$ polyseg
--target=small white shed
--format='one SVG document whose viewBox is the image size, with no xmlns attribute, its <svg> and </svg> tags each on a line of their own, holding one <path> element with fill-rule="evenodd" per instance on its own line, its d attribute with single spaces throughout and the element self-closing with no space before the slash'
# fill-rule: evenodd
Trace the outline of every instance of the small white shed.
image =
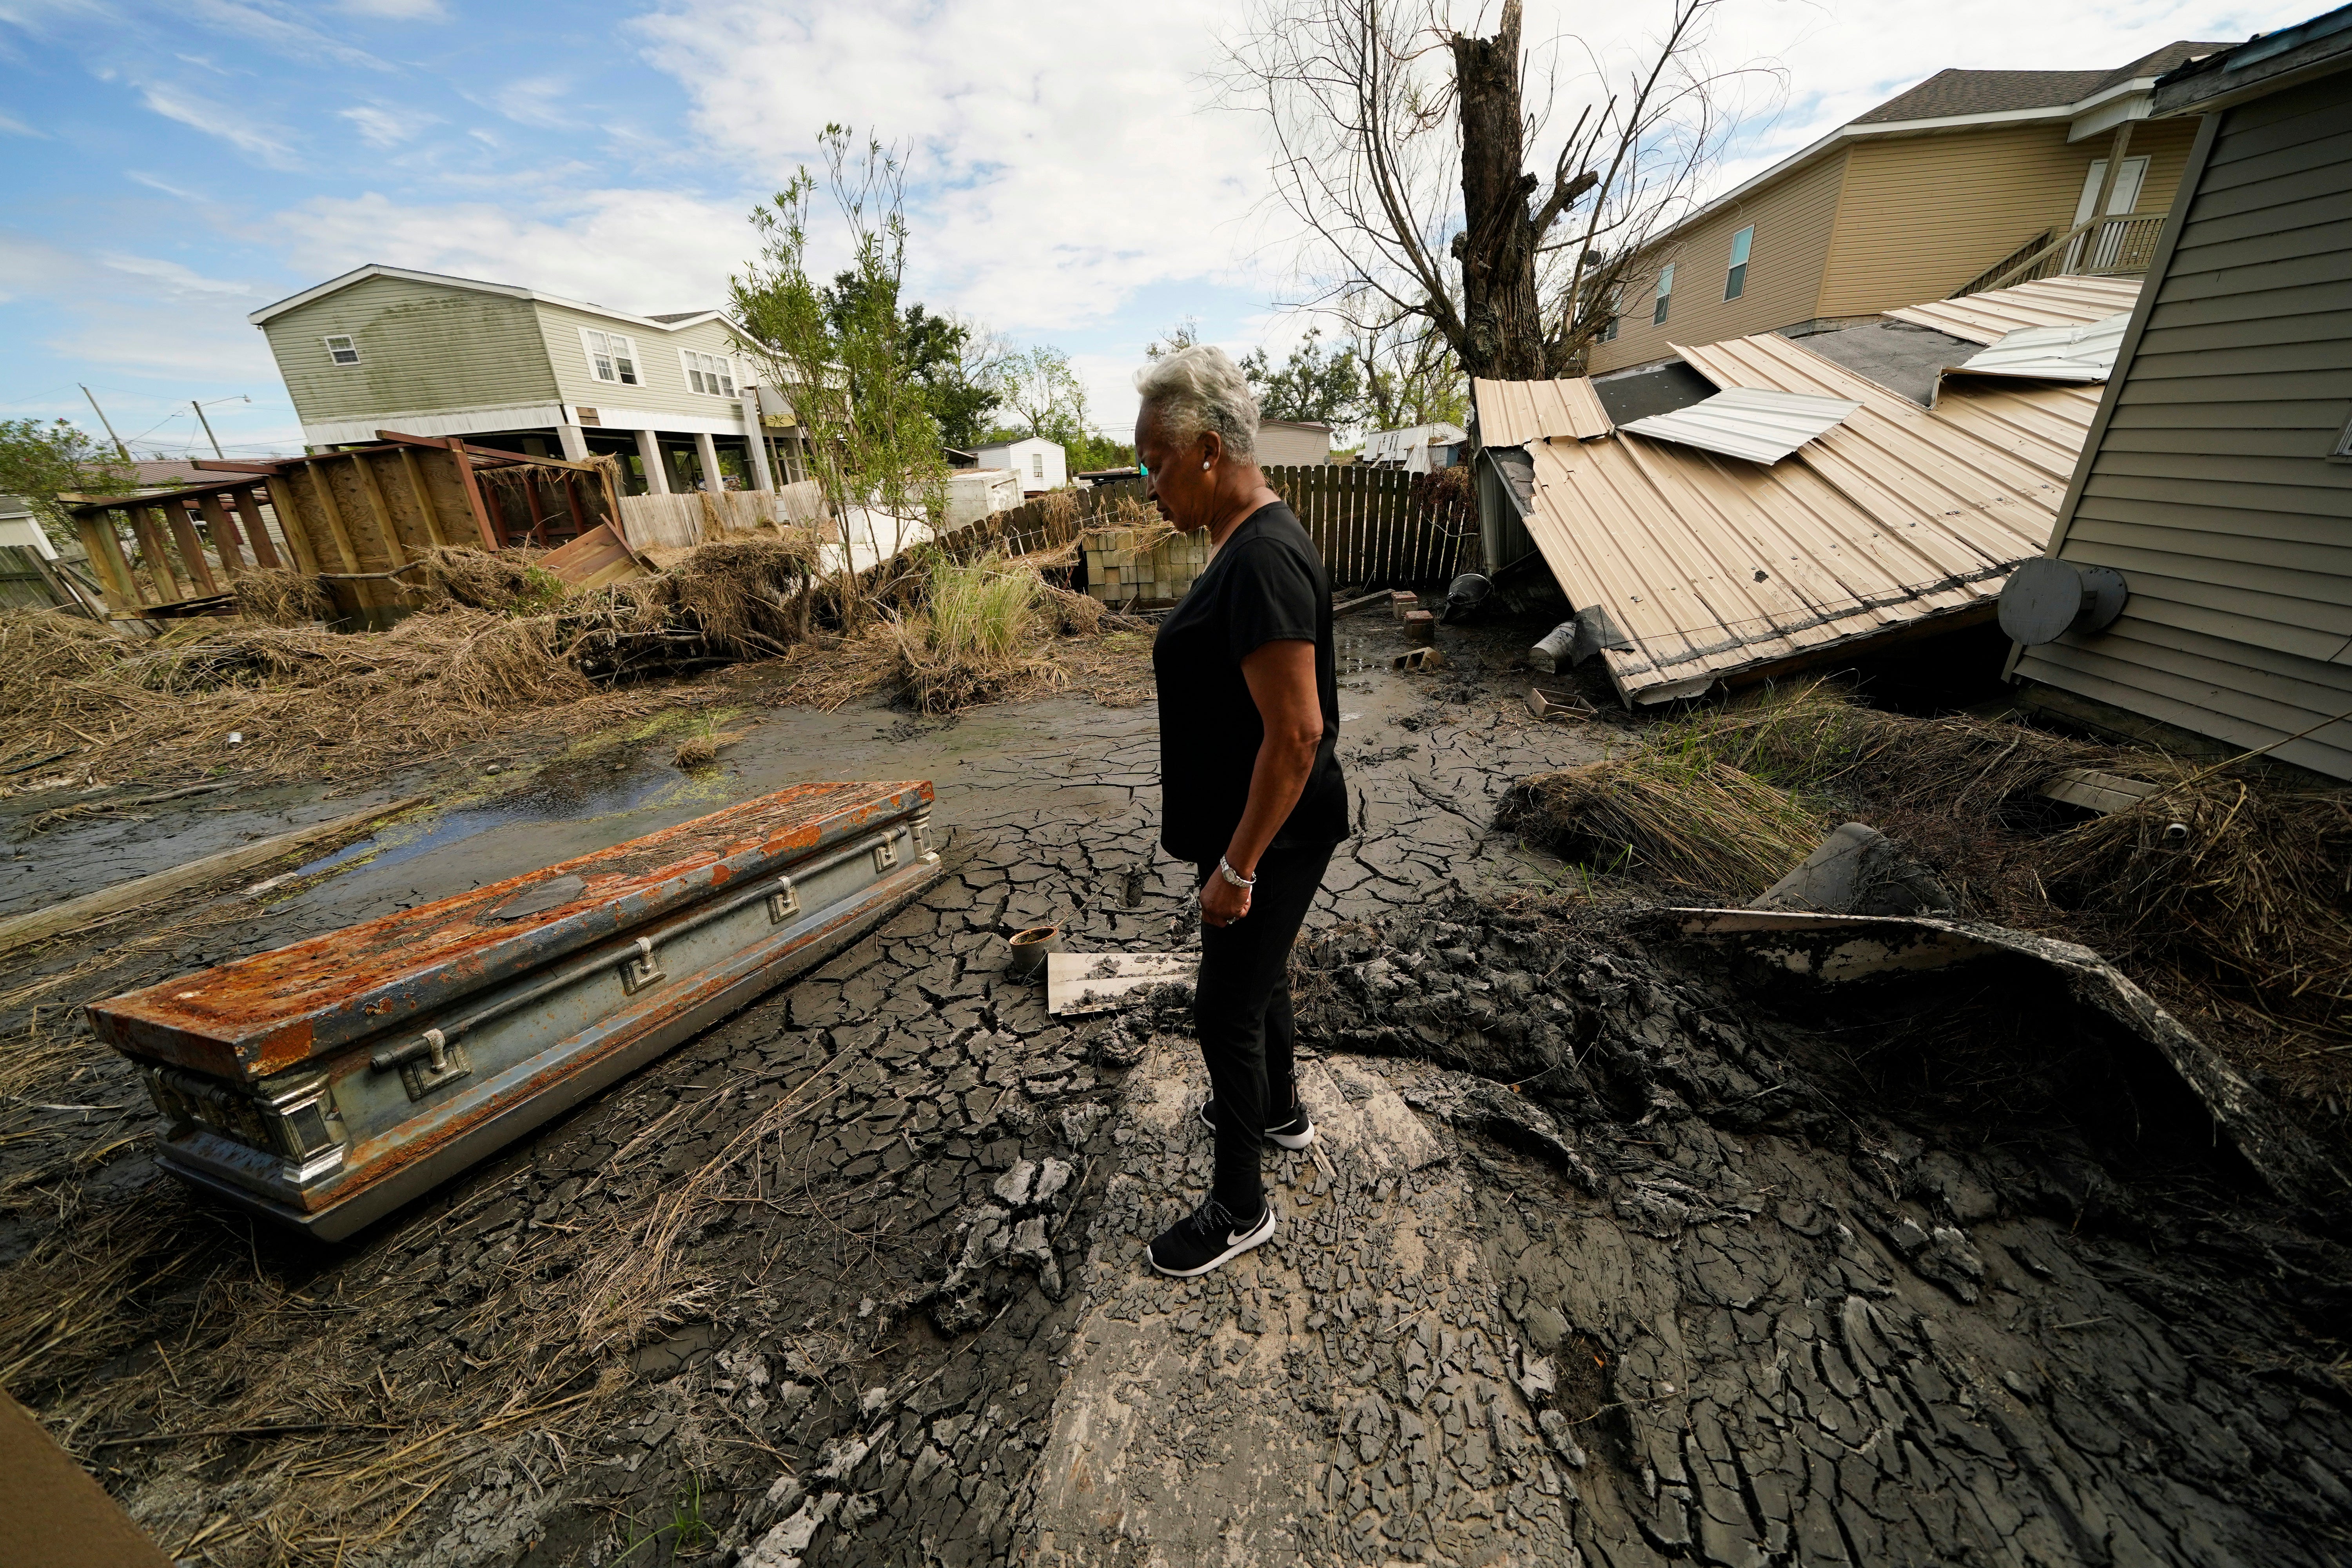
<svg viewBox="0 0 2352 1568">
<path fill-rule="evenodd" d="M 945 524 L 950 530 L 961 528 L 994 513 L 1020 506 L 1023 497 L 1022 482 L 1009 469 L 992 468 L 971 468 L 953 470 L 948 478 Z"/>
<path fill-rule="evenodd" d="M 1017 477 L 1024 492 L 1032 494 L 1063 488 L 1068 483 L 1066 453 L 1060 443 L 1034 437 L 1011 442 L 981 447 L 976 453 L 980 468 L 1011 469 Z"/>
<path fill-rule="evenodd" d="M 1328 463 L 1330 450 L 1330 426 L 1326 423 L 1269 419 L 1262 419 L 1257 441 L 1256 460 L 1263 466 L 1293 466 Z"/>
</svg>

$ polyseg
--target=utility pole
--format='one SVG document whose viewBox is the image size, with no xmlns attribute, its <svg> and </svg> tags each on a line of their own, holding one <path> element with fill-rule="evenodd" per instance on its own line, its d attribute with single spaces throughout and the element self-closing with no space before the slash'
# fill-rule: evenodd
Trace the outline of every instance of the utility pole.
<svg viewBox="0 0 2352 1568">
<path fill-rule="evenodd" d="M 210 426 L 202 404 L 196 400 L 192 399 L 191 404 L 208 440 L 214 448 L 216 459 L 225 459 L 225 454 Z M 215 401 L 236 401 L 250 404 L 250 396 L 241 395 L 236 398 L 222 398 Z"/>
<path fill-rule="evenodd" d="M 133 462 L 126 446 L 111 426 L 107 417 L 86 384 L 78 384 L 112 440 L 125 463 Z"/>
</svg>

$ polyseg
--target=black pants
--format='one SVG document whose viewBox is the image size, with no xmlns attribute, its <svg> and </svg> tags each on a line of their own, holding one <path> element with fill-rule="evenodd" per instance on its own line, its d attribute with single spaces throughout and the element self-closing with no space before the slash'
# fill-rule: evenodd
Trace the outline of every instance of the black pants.
<svg viewBox="0 0 2352 1568">
<path fill-rule="evenodd" d="M 1268 850 L 1260 859 L 1249 914 L 1226 927 L 1204 926 L 1195 1006 L 1196 1027 L 1212 1086 L 1217 1126 L 1213 1194 L 1239 1221 L 1262 1212 L 1261 1163 L 1266 1125 L 1286 1118 L 1295 1079 L 1295 1026 L 1286 969 L 1291 948 L 1319 886 L 1334 846 Z M 1217 872 L 1213 863 L 1198 868 L 1202 882 Z"/>
</svg>

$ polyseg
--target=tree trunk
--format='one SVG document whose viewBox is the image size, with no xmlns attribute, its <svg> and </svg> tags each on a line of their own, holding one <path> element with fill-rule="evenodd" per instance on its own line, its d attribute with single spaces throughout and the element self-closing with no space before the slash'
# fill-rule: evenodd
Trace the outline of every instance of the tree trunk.
<svg viewBox="0 0 2352 1568">
<path fill-rule="evenodd" d="M 1524 170 L 1524 120 L 1519 67 L 1520 0 L 1506 0 L 1497 36 L 1488 40 L 1457 36 L 1453 40 L 1461 125 L 1465 228 L 1452 243 L 1464 279 L 1464 341 L 1456 346 L 1465 372 L 1473 377 L 1517 380 L 1547 378 L 1546 334 L 1538 299 L 1535 227 L 1528 203 L 1540 182 Z"/>
</svg>

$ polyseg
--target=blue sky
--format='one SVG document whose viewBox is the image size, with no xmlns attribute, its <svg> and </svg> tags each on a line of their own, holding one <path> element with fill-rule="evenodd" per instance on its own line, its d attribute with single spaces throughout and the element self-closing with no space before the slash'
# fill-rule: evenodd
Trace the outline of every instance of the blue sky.
<svg viewBox="0 0 2352 1568">
<path fill-rule="evenodd" d="M 1205 79 L 1237 8 L 1187 0 L 1145 7 L 1041 0 L 835 5 L 726 0 L 511 7 L 445 0 L 184 0 L 168 7 L 109 0 L 0 0 L 0 416 L 89 418 L 83 383 L 140 453 L 209 455 L 187 404 L 199 398 L 230 454 L 293 449 L 297 424 L 249 310 L 369 260 L 510 282 L 646 313 L 712 306 L 751 247 L 745 212 L 807 158 L 815 128 L 837 120 L 910 146 L 911 297 L 1074 354 L 1105 427 L 1125 434 L 1125 375 L 1149 340 L 1186 314 L 1232 349 L 1292 337 L 1300 323 L 1278 311 L 1293 261 L 1258 217 L 1266 154 L 1253 121 L 1207 106 Z M 2052 7 L 2028 0 L 1950 0 L 1932 6 L 1834 0 L 1727 0 L 1714 47 L 1718 59 L 1775 61 L 1787 72 L 1787 96 L 1747 126 L 1715 178 L 1733 182 L 1939 68 L 2111 68 L 2176 37 L 2230 39 L 2302 18 L 2310 7 L 2152 0 Z M 1603 52 L 1636 44 L 1662 5 L 1611 9 Z M 1534 42 L 1591 18 L 1534 1 L 1526 30 Z"/>
</svg>

